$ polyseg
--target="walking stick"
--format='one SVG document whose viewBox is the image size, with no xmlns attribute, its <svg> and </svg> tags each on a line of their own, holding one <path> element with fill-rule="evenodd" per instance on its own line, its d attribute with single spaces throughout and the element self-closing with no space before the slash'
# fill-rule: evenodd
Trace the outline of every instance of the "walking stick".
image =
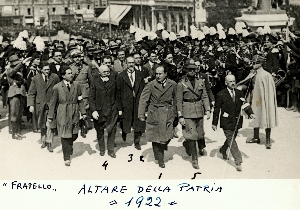
<svg viewBox="0 0 300 210">
<path fill-rule="evenodd" d="M 238 129 L 238 125 L 242 114 L 242 108 L 241 108 L 239 116 L 235 125 L 235 127 L 232 138 L 231 139 L 229 147 L 229 151 L 226 151 L 227 156 L 229 156 L 229 152 L 231 149 L 232 143 L 235 137 L 235 135 Z M 248 94 L 249 94 L 250 86 L 250 85 L 252 81 L 253 77 L 251 77 L 249 81 L 249 83 L 246 90 L 245 98 L 247 98 Z M 246 99 L 243 103 L 244 104 L 246 103 Z M 227 164 L 228 160 L 228 158 L 226 161 Z M 224 171 L 223 175 L 225 173 L 225 169 Z"/>
</svg>

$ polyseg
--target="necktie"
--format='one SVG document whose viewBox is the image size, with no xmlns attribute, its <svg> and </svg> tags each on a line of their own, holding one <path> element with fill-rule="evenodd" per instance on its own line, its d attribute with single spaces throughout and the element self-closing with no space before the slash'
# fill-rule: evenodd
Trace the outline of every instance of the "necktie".
<svg viewBox="0 0 300 210">
<path fill-rule="evenodd" d="M 45 83 L 47 83 L 48 79 L 49 78 L 45 77 Z"/>
<path fill-rule="evenodd" d="M 235 93 L 233 89 L 232 91 L 232 97 L 235 104 Z"/>
<path fill-rule="evenodd" d="M 67 83 L 67 87 L 70 92 L 70 87 L 69 83 Z"/>
<path fill-rule="evenodd" d="M 132 71 L 127 71 L 130 73 L 130 77 L 131 83 L 134 83 L 133 74 L 134 70 Z"/>
<path fill-rule="evenodd" d="M 57 64 L 55 65 L 58 72 L 60 69 L 60 64 Z"/>
</svg>

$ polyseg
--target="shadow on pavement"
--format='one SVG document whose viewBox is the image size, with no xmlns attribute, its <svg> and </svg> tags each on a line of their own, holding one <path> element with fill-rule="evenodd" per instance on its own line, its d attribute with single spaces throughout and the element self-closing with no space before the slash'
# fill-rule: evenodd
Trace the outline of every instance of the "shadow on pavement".
<svg viewBox="0 0 300 210">
<path fill-rule="evenodd" d="M 91 155 L 97 152 L 91 148 L 90 144 L 86 144 L 82 142 L 77 142 L 75 141 L 73 145 L 73 153 L 72 158 L 75 158 L 81 156 L 86 152 L 88 152 L 89 155 Z"/>
</svg>

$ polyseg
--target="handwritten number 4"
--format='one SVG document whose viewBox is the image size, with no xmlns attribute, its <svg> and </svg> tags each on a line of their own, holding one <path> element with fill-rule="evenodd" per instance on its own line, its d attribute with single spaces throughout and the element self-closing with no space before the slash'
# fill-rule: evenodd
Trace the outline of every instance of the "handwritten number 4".
<svg viewBox="0 0 300 210">
<path fill-rule="evenodd" d="M 107 161 L 105 161 L 102 166 L 105 168 L 105 171 L 108 165 Z"/>
</svg>

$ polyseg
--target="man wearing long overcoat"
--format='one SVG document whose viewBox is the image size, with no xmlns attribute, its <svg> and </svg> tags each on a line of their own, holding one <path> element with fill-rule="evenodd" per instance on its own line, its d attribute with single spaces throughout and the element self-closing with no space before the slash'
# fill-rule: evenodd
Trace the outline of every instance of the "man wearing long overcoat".
<svg viewBox="0 0 300 210">
<path fill-rule="evenodd" d="M 173 136 L 173 122 L 176 115 L 176 96 L 177 84 L 173 81 L 167 78 L 167 74 L 163 66 L 159 66 L 156 70 L 156 79 L 147 84 L 144 89 L 141 95 L 139 103 L 138 116 L 141 121 L 145 120 L 147 106 L 148 110 L 146 124 L 146 137 L 149 142 L 152 142 L 153 150 L 155 158 L 158 162 L 161 168 L 165 168 L 164 159 L 164 150 L 167 150 L 167 146 Z"/>
<path fill-rule="evenodd" d="M 108 134 L 107 145 L 108 155 L 115 159 L 116 157 L 114 150 L 114 145 L 116 130 L 116 126 L 118 114 L 116 96 L 116 82 L 110 75 L 110 69 L 105 65 L 101 65 L 98 70 L 100 75 L 95 76 L 91 84 L 89 96 L 89 101 L 90 107 L 94 121 L 94 126 L 96 130 L 100 153 L 101 157 L 105 155 L 105 150 L 104 131 L 105 127 Z"/>
<path fill-rule="evenodd" d="M 51 122 L 56 115 L 58 133 L 61 137 L 61 140 L 64 158 L 65 164 L 66 166 L 70 166 L 70 158 L 73 153 L 73 142 L 78 138 L 80 113 L 84 119 L 86 115 L 86 111 L 83 103 L 81 90 L 80 85 L 76 82 L 72 82 L 73 77 L 72 75 L 72 71 L 69 66 L 62 66 L 60 70 L 63 80 L 57 84 L 53 88 L 53 93 L 51 97 L 49 110 L 48 117 L 48 121 Z"/>
<path fill-rule="evenodd" d="M 255 55 L 253 60 L 257 62 L 253 65 L 253 69 L 257 72 L 254 79 L 254 87 L 252 95 L 252 107 L 253 111 L 257 117 L 257 118 L 250 123 L 249 126 L 254 128 L 254 138 L 250 141 L 246 143 L 260 143 L 259 134 L 259 129 L 265 129 L 266 135 L 266 148 L 271 150 L 271 128 L 278 126 L 278 116 L 276 95 L 276 91 L 273 77 L 268 71 L 264 70 L 262 66 L 264 62 L 264 58 L 259 55 Z"/>
<path fill-rule="evenodd" d="M 122 137 L 125 142 L 126 140 L 127 133 L 131 133 L 132 126 L 134 130 L 134 142 L 135 148 L 139 150 L 141 149 L 140 144 L 140 139 L 142 134 L 145 130 L 145 122 L 140 121 L 138 118 L 138 106 L 140 97 L 145 85 L 143 73 L 134 69 L 134 65 L 135 65 L 133 57 L 127 57 L 127 69 L 122 72 L 118 75 L 117 82 L 117 99 L 119 102 L 120 107 L 118 107 L 119 115 L 121 119 Z"/>
<path fill-rule="evenodd" d="M 47 147 L 50 152 L 53 152 L 52 146 L 53 140 L 53 135 L 51 132 L 47 132 L 46 122 L 47 120 L 47 116 L 49 108 L 49 104 L 53 89 L 54 85 L 60 82 L 58 75 L 54 74 L 49 74 L 50 70 L 49 64 L 46 62 L 44 62 L 40 65 L 41 69 L 41 73 L 33 77 L 29 89 L 27 97 L 27 104 L 30 112 L 35 113 L 38 120 L 38 126 L 41 130 L 41 138 L 42 144 L 41 148 Z M 47 127 L 50 129 L 50 126 Z"/>
</svg>

